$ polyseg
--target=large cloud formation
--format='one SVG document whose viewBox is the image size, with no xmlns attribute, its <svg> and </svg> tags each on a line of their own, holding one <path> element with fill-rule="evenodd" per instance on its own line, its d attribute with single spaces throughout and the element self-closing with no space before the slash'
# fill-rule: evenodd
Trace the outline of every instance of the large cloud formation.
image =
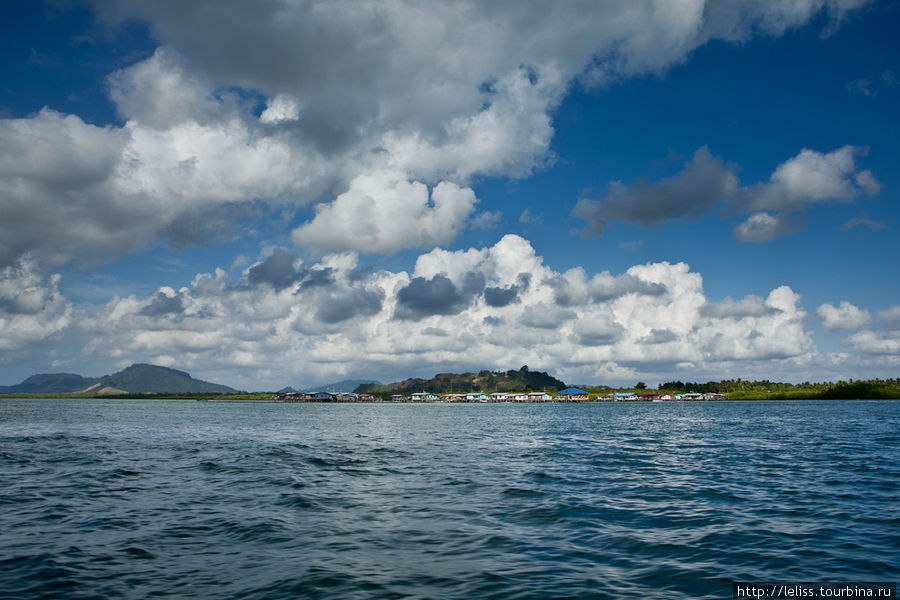
<svg viewBox="0 0 900 600">
<path fill-rule="evenodd" d="M 472 182 L 484 176 L 525 177 L 552 162 L 553 113 L 573 85 L 609 85 L 619 78 L 664 72 L 712 39 L 741 43 L 755 35 L 776 36 L 824 15 L 832 27 L 867 0 L 659 0 L 644 2 L 579 2 L 551 11 L 545 2 L 262 0 L 256 2 L 93 0 L 97 16 L 113 26 L 136 19 L 146 23 L 159 46 L 150 57 L 108 75 L 107 86 L 119 120 L 94 124 L 48 107 L 32 115 L 0 119 L 0 343 L 5 356 L 41 350 L 63 333 L 96 359 L 176 364 L 237 386 L 326 380 L 350 372 L 383 377 L 428 374 L 435 368 L 546 366 L 567 380 L 619 382 L 687 369 L 695 377 L 760 374 L 777 378 L 779 365 L 819 360 L 798 294 L 786 286 L 715 304 L 704 296 L 702 277 L 683 263 L 649 263 L 614 274 L 548 268 L 526 239 L 508 235 L 491 247 L 443 250 L 478 213 Z M 802 209 L 812 202 L 843 201 L 878 192 L 876 177 L 856 165 L 863 150 L 851 147 L 799 151 L 759 185 L 741 186 L 731 166 L 704 147 L 697 151 L 682 172 L 662 181 L 615 186 L 599 205 L 581 204 L 589 228 L 598 233 L 616 218 L 646 223 L 704 213 L 723 200 L 749 218 L 734 234 L 745 242 L 770 239 L 800 226 Z M 73 306 L 59 290 L 60 278 L 43 270 L 63 263 L 120 256 L 164 239 L 184 245 L 201 241 L 219 226 L 250 211 L 311 206 L 312 218 L 294 230 L 290 239 L 316 259 L 305 263 L 296 247 L 265 252 L 237 278 L 220 269 L 197 275 L 189 285 L 163 286 L 148 295 L 117 295 L 100 309 Z M 877 330 L 857 319 L 845 343 L 877 357 L 897 358 L 896 310 L 876 313 Z M 408 248 L 422 249 L 412 272 L 359 268 L 358 253 L 390 254 Z M 848 331 L 855 312 L 842 308 L 817 310 L 827 327 Z"/>
<path fill-rule="evenodd" d="M 60 336 L 83 341 L 81 357 L 125 365 L 137 361 L 176 366 L 247 390 L 328 381 L 349 375 L 390 380 L 448 370 L 507 369 L 523 364 L 549 369 L 568 382 L 631 384 L 636 378 L 662 381 L 674 378 L 789 377 L 798 369 L 843 375 L 848 355 L 822 354 L 814 344 L 810 318 L 798 293 L 783 285 L 764 294 L 713 302 L 704 293 L 702 276 L 684 263 L 655 262 L 634 266 L 621 273 L 590 273 L 578 266 L 562 272 L 547 267 L 526 238 L 508 234 L 492 246 L 453 251 L 436 248 L 419 256 L 411 272 L 361 267 L 356 253 L 333 253 L 306 263 L 294 249 L 270 248 L 234 278 L 221 269 L 196 275 L 188 286 L 163 286 L 148 295 L 116 296 L 101 307 L 73 307 L 59 291 L 60 276 L 42 276 L 34 263 L 26 261 L 0 271 L 0 336 L 6 356 L 39 351 Z M 815 312 L 827 329 L 848 333 L 843 343 L 864 355 L 874 368 L 900 365 L 900 305 L 872 314 L 844 300 L 837 305 L 822 304 Z"/>
<path fill-rule="evenodd" d="M 509 234 L 490 247 L 453 251 L 438 249 L 420 255 L 412 272 L 360 269 L 355 253 L 330 254 L 313 264 L 305 264 L 290 250 L 276 250 L 245 269 L 241 279 L 231 282 L 224 271 L 198 274 L 189 287 L 163 287 L 147 297 L 117 297 L 77 326 L 94 338 L 87 350 L 99 357 L 177 364 L 234 382 L 242 377 L 249 381 L 320 381 L 350 373 L 388 378 L 431 373 L 448 367 L 508 369 L 515 365 L 551 365 L 562 378 L 589 381 L 623 381 L 642 373 L 723 372 L 733 363 L 771 365 L 810 359 L 816 353 L 799 295 L 786 287 L 736 301 L 710 302 L 704 294 L 702 276 L 683 263 L 651 263 L 632 267 L 623 273 L 586 273 L 581 267 L 558 273 L 546 266 L 526 239 Z"/>
<path fill-rule="evenodd" d="M 8 267 L 27 254 L 50 264 L 123 254 L 165 237 L 189 244 L 210 231 L 184 225 L 212 212 L 224 220 L 235 205 L 252 202 L 298 205 L 326 202 L 293 238 L 318 253 L 342 250 L 389 253 L 402 248 L 440 244 L 452 238 L 469 219 L 476 200 L 468 184 L 477 175 L 525 176 L 551 160 L 552 113 L 575 80 L 594 86 L 636 74 L 662 72 L 711 39 L 743 41 L 755 34 L 778 35 L 825 12 L 833 25 L 866 0 L 745 0 L 724 3 L 699 0 L 606 3 L 586 2 L 551 11 L 544 2 L 369 2 L 262 0 L 251 3 L 95 0 L 97 14 L 111 25 L 134 18 L 146 22 L 160 46 L 153 56 L 110 75 L 107 84 L 123 125 L 98 126 L 48 108 L 33 116 L 0 120 L 0 265 Z M 409 224 L 413 218 L 429 223 L 418 236 L 399 240 L 393 224 Z M 661 215 L 681 214 L 670 198 L 655 208 Z M 373 227 L 364 231 L 355 218 L 360 210 L 374 218 Z M 871 187 L 860 173 L 858 185 Z"/>
</svg>

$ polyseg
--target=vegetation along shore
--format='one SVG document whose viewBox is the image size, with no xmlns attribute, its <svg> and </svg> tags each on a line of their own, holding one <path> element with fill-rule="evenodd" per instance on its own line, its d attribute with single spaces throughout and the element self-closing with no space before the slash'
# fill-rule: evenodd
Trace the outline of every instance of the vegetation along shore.
<svg viewBox="0 0 900 600">
<path fill-rule="evenodd" d="M 428 380 L 415 378 L 387 384 L 363 383 L 350 390 L 327 385 L 311 390 L 300 391 L 287 388 L 278 392 L 248 392 L 194 379 L 185 372 L 151 365 L 133 365 L 120 373 L 93 379 L 70 374 L 46 374 L 32 376 L 19 385 L 0 387 L 0 398 L 51 398 L 191 399 L 215 401 L 310 402 L 528 402 L 753 400 L 818 399 L 900 399 L 900 378 L 818 382 L 791 383 L 734 379 L 702 383 L 675 381 L 665 382 L 653 390 L 641 381 L 630 387 L 569 385 L 545 372 L 529 370 L 527 365 L 515 370 L 493 372 L 484 370 L 474 373 L 441 373 Z"/>
</svg>

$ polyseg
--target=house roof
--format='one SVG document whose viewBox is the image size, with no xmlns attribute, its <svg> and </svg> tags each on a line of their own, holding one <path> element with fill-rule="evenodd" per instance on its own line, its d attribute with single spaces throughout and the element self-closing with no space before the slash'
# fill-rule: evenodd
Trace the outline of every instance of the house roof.
<svg viewBox="0 0 900 600">
<path fill-rule="evenodd" d="M 570 387 L 558 392 L 557 391 L 557 395 L 568 395 L 583 394 L 587 396 L 588 392 L 578 388 L 574 388 Z"/>
</svg>

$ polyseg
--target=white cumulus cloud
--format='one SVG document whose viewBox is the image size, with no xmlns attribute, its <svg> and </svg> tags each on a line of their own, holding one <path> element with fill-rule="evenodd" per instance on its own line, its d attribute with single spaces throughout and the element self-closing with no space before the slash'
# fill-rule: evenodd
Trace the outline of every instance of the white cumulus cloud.
<svg viewBox="0 0 900 600">
<path fill-rule="evenodd" d="M 819 306 L 816 311 L 818 315 L 823 321 L 825 328 L 831 330 L 856 330 L 865 328 L 872 320 L 869 311 L 861 309 L 847 301 L 841 301 L 837 307 L 831 304 L 826 303 Z"/>
<path fill-rule="evenodd" d="M 0 269 L 0 351 L 23 351 L 47 342 L 67 330 L 73 321 L 73 308 L 59 290 L 60 275 L 56 274 L 48 276 L 41 274 L 39 267 L 33 260 L 23 259 L 13 265 Z"/>
<path fill-rule="evenodd" d="M 805 148 L 798 154 L 778 166 L 768 182 L 744 189 L 739 200 L 751 210 L 768 210 L 791 211 L 801 210 L 809 203 L 828 201 L 850 202 L 861 194 L 877 194 L 881 187 L 870 171 L 857 169 L 856 158 L 864 153 L 863 149 L 851 146 L 845 146 L 826 153 Z"/>
<path fill-rule="evenodd" d="M 294 121 L 298 119 L 300 115 L 300 106 L 293 99 L 285 95 L 281 94 L 274 97 L 260 116 L 261 123 L 274 124 L 287 121 Z"/>
<path fill-rule="evenodd" d="M 369 253 L 391 254 L 408 247 L 433 247 L 450 242 L 464 226 L 477 201 L 473 191 L 443 180 L 430 191 L 424 183 L 407 181 L 395 173 L 382 172 L 371 175 L 359 175 L 351 182 L 350 189 L 330 203 L 317 205 L 314 219 L 297 229 L 291 234 L 295 242 L 320 254 L 349 249 Z"/>
<path fill-rule="evenodd" d="M 24 119 L 0 119 L 0 264 L 9 265 L 28 252 L 48 263 L 66 262 L 73 256 L 117 256 L 168 236 L 182 243 L 198 242 L 214 228 L 193 229 L 184 223 L 228 218 L 229 209 L 244 203 L 327 204 L 295 238 L 318 249 L 361 246 L 338 226 L 333 242 L 324 243 L 325 232 L 358 198 L 352 183 L 385 172 L 397 173 L 396 182 L 425 186 L 434 193 L 450 189 L 457 198 L 440 200 L 450 219 L 442 232 L 426 223 L 425 233 L 413 232 L 406 243 L 375 234 L 368 253 L 445 241 L 471 216 L 464 191 L 474 177 L 489 175 L 523 177 L 552 162 L 553 112 L 575 83 L 604 84 L 639 74 L 662 73 L 714 38 L 738 43 L 758 34 L 778 35 L 824 14 L 834 26 L 864 0 L 767 0 L 591 3 L 553 11 L 540 2 L 486 3 L 462 0 L 407 3 L 263 0 L 247 4 L 200 0 L 188 3 L 95 0 L 98 16 L 112 26 L 135 19 L 146 23 L 160 47 L 150 57 L 109 75 L 108 85 L 123 125 L 98 127 L 48 109 Z M 759 209 L 775 210 L 773 197 L 798 202 L 848 198 L 857 190 L 872 194 L 880 186 L 872 174 L 852 168 L 853 150 L 823 155 L 805 153 L 779 171 Z M 719 169 L 708 194 L 689 207 L 671 196 L 690 188 L 692 172 L 657 189 L 671 192 L 656 209 L 669 217 L 703 210 L 717 189 L 728 188 L 731 175 Z M 367 193 L 380 224 L 398 207 L 396 193 Z M 621 189 L 613 198 L 644 198 L 639 190 Z M 815 175 L 805 185 L 794 173 Z"/>
<path fill-rule="evenodd" d="M 631 378 L 636 369 L 670 375 L 689 362 L 699 371 L 715 373 L 738 364 L 771 365 L 787 360 L 806 360 L 816 353 L 798 294 L 783 286 L 767 294 L 719 304 L 709 302 L 703 291 L 703 278 L 684 263 L 647 263 L 629 268 L 623 273 L 587 273 L 577 268 L 560 274 L 546 266 L 527 239 L 508 234 L 492 246 L 455 251 L 435 249 L 419 256 L 414 272 L 360 269 L 355 254 L 332 254 L 307 264 L 285 248 L 268 254 L 248 266 L 239 280 L 231 280 L 223 270 L 198 275 L 188 287 L 164 286 L 146 297 L 116 297 L 79 327 L 91 339 L 86 350 L 95 357 L 149 361 L 176 358 L 183 367 L 202 371 L 239 387 L 254 387 L 256 382 L 323 381 L 351 373 L 383 380 L 448 370 L 516 368 L 520 364 L 552 369 L 563 379 L 594 381 L 612 377 Z"/>
<path fill-rule="evenodd" d="M 891 356 L 900 356 L 900 334 L 896 331 L 884 331 L 878 332 L 870 330 L 863 330 L 849 336 L 843 342 L 863 354 Z"/>
</svg>

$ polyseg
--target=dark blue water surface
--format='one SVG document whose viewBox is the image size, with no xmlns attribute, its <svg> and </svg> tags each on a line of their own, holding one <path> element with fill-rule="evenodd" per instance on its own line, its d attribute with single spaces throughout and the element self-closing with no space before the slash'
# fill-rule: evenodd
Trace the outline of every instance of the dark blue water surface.
<svg viewBox="0 0 900 600">
<path fill-rule="evenodd" d="M 235 404 L 180 401 L 62 400 L 0 400 L 0 595 L 4 598 L 537 598 L 576 597 L 643 598 L 731 598 L 731 581 L 896 581 L 900 568 L 900 401 L 814 401 L 628 404 L 431 405 Z"/>
</svg>

